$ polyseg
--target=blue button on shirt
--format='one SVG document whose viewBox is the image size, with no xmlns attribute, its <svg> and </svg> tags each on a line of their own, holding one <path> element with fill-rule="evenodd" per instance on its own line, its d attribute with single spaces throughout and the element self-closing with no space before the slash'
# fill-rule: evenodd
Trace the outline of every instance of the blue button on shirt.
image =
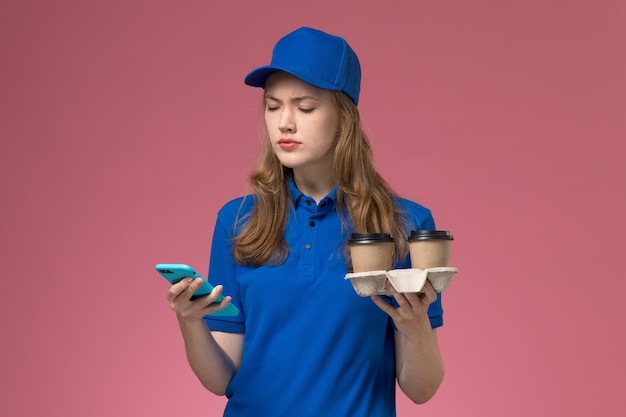
<svg viewBox="0 0 626 417">
<path fill-rule="evenodd" d="M 220 210 L 214 232 L 208 280 L 214 285 L 224 284 L 224 295 L 231 295 L 241 314 L 236 317 L 205 317 L 206 322 L 211 330 L 245 334 L 242 364 L 228 387 L 226 394 L 229 399 L 224 416 L 395 416 L 395 379 L 393 325 L 388 316 L 374 305 L 368 297 L 359 297 L 344 276 L 347 272 L 344 244 L 351 231 L 343 229 L 335 205 L 336 189 L 318 203 L 298 190 L 292 180 L 288 182 L 293 202 L 285 233 L 290 252 L 282 265 L 256 267 L 237 265 L 231 255 L 231 239 L 237 231 L 236 220 L 249 213 L 254 205 L 251 196 L 230 201 Z M 405 211 L 413 229 L 435 229 L 430 210 L 408 200 L 398 199 L 397 203 Z M 433 328 L 443 325 L 440 294 L 428 311 Z M 395 267 L 408 267 L 408 261 Z"/>
</svg>

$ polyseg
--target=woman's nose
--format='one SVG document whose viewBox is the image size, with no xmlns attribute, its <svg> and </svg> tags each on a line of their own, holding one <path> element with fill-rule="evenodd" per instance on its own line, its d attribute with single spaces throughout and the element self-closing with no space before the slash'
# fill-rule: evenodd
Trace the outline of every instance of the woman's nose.
<svg viewBox="0 0 626 417">
<path fill-rule="evenodd" d="M 296 127 L 292 112 L 286 109 L 281 112 L 281 114 L 278 127 L 281 132 L 296 132 Z"/>
</svg>

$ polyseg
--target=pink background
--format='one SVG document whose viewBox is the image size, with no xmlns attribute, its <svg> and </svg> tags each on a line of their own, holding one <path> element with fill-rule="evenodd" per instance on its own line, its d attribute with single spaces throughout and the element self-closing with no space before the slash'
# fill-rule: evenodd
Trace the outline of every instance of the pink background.
<svg viewBox="0 0 626 417">
<path fill-rule="evenodd" d="M 7 416 L 61 415 L 66 416 L 219 416 L 225 400 L 203 390 L 187 366 L 175 319 L 164 298 L 167 285 L 152 269 L 157 262 L 186 262 L 206 272 L 215 213 L 224 202 L 246 192 L 245 178 L 258 152 L 260 91 L 243 85 L 242 78 L 250 69 L 268 62 L 274 40 L 304 24 L 346 36 L 359 55 L 364 70 L 361 112 L 372 138 L 379 168 L 397 191 L 432 208 L 439 226 L 455 233 L 453 263 L 461 272 L 445 295 L 446 323 L 439 335 L 448 373 L 438 395 L 425 406 L 413 406 L 399 393 L 398 416 L 624 416 L 623 390 L 626 385 L 623 252 L 626 244 L 623 216 L 626 210 L 624 141 L 626 137 L 626 3 L 622 0 L 332 1 L 47 1 L 4 0 L 0 5 L 0 140 L 0 230 L 2 266 L 0 415 Z"/>
</svg>

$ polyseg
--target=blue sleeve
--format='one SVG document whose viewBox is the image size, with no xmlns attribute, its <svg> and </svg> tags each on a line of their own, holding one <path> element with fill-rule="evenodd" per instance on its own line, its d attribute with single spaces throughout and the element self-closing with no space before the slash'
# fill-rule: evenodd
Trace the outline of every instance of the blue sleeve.
<svg viewBox="0 0 626 417">
<path fill-rule="evenodd" d="M 209 282 L 213 285 L 224 285 L 223 295 L 232 296 L 232 304 L 239 308 L 240 314 L 236 316 L 212 316 L 208 315 L 204 317 L 206 323 L 210 330 L 220 331 L 232 333 L 245 333 L 245 313 L 241 301 L 241 295 L 236 273 L 237 266 L 231 253 L 232 241 L 237 210 L 231 210 L 236 203 L 232 202 L 228 204 L 219 212 L 214 231 L 212 242 L 208 278 Z"/>
</svg>

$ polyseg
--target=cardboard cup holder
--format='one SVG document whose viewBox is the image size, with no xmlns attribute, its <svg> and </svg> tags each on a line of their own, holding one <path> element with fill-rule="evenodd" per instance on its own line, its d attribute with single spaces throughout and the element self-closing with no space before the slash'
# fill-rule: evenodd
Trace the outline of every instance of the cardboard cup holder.
<svg viewBox="0 0 626 417">
<path fill-rule="evenodd" d="M 354 289 L 358 295 L 364 297 L 374 295 L 390 295 L 390 291 L 387 289 L 386 284 L 388 278 L 387 271 L 383 270 L 379 270 L 377 271 L 371 271 L 346 274 L 345 279 L 348 279 L 351 283 Z"/>
<path fill-rule="evenodd" d="M 398 269 L 386 271 L 382 270 L 346 274 L 345 279 L 350 281 L 357 294 L 362 297 L 376 295 L 390 295 L 390 291 L 385 287 L 388 279 L 396 291 L 403 293 L 421 293 L 426 280 L 430 281 L 436 292 L 443 292 L 449 288 L 453 277 L 459 270 L 454 267 L 436 267 L 422 270 L 414 268 L 408 269 Z"/>
</svg>

